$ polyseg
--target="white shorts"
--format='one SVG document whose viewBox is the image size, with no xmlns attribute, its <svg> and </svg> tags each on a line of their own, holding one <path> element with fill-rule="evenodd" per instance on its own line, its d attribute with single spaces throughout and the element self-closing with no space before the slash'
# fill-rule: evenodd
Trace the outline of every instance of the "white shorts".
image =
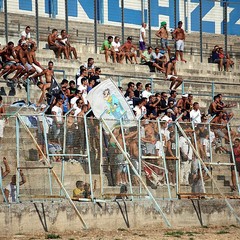
<svg viewBox="0 0 240 240">
<path fill-rule="evenodd" d="M 0 119 L 0 138 L 3 138 L 3 132 L 5 124 L 5 121 L 2 119 Z"/>
<path fill-rule="evenodd" d="M 184 49 L 184 41 L 182 40 L 177 40 L 176 43 L 176 50 L 179 51 L 183 51 Z"/>
<path fill-rule="evenodd" d="M 177 79 L 178 77 L 174 75 L 168 75 L 167 78 L 167 80 L 171 80 L 171 78 L 173 78 Z"/>
<path fill-rule="evenodd" d="M 32 62 L 32 66 L 36 69 L 37 73 L 41 73 L 43 71 L 40 67 L 33 63 Z"/>
</svg>

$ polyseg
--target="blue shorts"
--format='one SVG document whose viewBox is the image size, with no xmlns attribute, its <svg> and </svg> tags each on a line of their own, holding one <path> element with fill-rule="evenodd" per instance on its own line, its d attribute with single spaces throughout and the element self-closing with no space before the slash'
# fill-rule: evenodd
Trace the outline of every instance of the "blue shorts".
<svg viewBox="0 0 240 240">
<path fill-rule="evenodd" d="M 168 47 L 168 40 L 166 39 L 161 39 L 160 43 L 161 41 L 161 47 L 164 49 Z"/>
<path fill-rule="evenodd" d="M 139 50 L 145 51 L 144 50 L 146 49 L 145 42 L 143 42 L 139 41 Z"/>
</svg>

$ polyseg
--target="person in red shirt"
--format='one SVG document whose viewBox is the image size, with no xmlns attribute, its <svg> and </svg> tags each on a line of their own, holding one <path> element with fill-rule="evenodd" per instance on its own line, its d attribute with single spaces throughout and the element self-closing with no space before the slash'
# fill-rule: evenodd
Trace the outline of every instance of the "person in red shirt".
<svg viewBox="0 0 240 240">
<path fill-rule="evenodd" d="M 233 150 L 235 160 L 237 171 L 239 174 L 240 172 L 240 139 L 238 138 L 237 137 L 234 141 Z M 237 186 L 236 177 L 239 177 L 235 175 L 234 166 L 231 166 L 231 171 L 232 185 L 233 183 L 232 187 L 232 191 L 236 191 L 237 190 Z M 233 162 L 233 160 L 231 155 L 231 159 L 230 160 L 232 164 Z"/>
</svg>

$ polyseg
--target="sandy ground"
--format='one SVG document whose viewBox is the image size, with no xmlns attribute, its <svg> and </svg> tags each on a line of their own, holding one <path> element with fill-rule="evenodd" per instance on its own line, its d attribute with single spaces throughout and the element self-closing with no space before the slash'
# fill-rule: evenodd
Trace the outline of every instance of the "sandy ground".
<svg viewBox="0 0 240 240">
<path fill-rule="evenodd" d="M 160 240 L 167 240 L 180 238 L 181 239 L 195 240 L 199 239 L 210 240 L 221 240 L 230 239 L 235 240 L 240 239 L 240 225 L 221 226 L 195 227 L 189 228 L 167 229 L 159 228 L 159 226 L 147 226 L 141 229 L 119 229 L 110 231 L 97 229 L 93 229 L 77 232 L 55 233 L 51 233 L 35 235 L 26 235 L 20 234 L 9 237 L 10 236 L 0 237 L 1 240 L 4 239 L 28 240 L 41 239 L 58 239 L 75 240 L 79 239 L 88 240 L 133 240 L 139 239 Z"/>
</svg>

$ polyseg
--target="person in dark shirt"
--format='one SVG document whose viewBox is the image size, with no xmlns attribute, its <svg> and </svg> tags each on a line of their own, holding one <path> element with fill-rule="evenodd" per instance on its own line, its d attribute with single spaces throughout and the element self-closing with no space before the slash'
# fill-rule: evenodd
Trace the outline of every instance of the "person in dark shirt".
<svg viewBox="0 0 240 240">
<path fill-rule="evenodd" d="M 129 82 L 128 85 L 128 87 L 125 94 L 124 95 L 125 98 L 129 96 L 129 92 L 132 91 L 134 91 L 135 85 L 133 82 Z"/>
<path fill-rule="evenodd" d="M 100 80 L 101 69 L 98 67 L 96 67 L 94 73 L 90 78 L 89 80 L 92 80 L 93 79 L 95 83 L 93 87 L 95 87 L 99 84 L 100 84 L 101 81 Z"/>
<path fill-rule="evenodd" d="M 139 82 L 136 84 L 136 88 L 137 88 L 134 92 L 135 97 L 137 98 L 141 98 L 142 96 L 142 92 L 143 86 L 141 82 Z"/>
<path fill-rule="evenodd" d="M 168 96 L 166 92 L 162 92 L 161 95 L 161 99 L 158 106 L 159 106 L 159 111 L 160 115 L 162 113 L 166 113 L 167 109 L 169 108 L 167 100 Z"/>
<path fill-rule="evenodd" d="M 177 95 L 177 91 L 175 90 L 171 90 L 170 95 L 168 99 L 168 105 L 169 103 L 169 102 L 173 101 L 173 106 L 176 106 L 177 102 L 176 99 Z"/>
</svg>

